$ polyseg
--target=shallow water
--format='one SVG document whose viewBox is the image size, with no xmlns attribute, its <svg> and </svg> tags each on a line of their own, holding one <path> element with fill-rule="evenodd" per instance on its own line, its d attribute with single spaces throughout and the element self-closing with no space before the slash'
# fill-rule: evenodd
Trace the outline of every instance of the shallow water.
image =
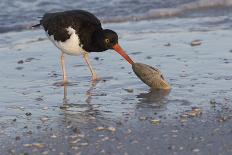
<svg viewBox="0 0 232 155">
<path fill-rule="evenodd" d="M 231 85 L 232 73 L 231 31 L 227 30 L 203 31 L 196 31 L 190 32 L 183 29 L 164 29 L 158 33 L 152 28 L 157 26 L 157 21 L 143 21 L 131 23 L 109 24 L 104 26 L 118 31 L 120 38 L 120 44 L 135 61 L 145 63 L 160 69 L 172 87 L 171 91 L 159 91 L 151 92 L 149 88 L 136 77 L 129 64 L 122 59 L 118 54 L 112 51 L 108 51 L 101 53 L 91 53 L 92 62 L 101 80 L 92 84 L 89 70 L 81 57 L 66 57 L 68 74 L 71 83 L 68 87 L 56 86 L 62 79 L 59 61 L 60 52 L 46 39 L 43 30 L 38 30 L 6 33 L 1 35 L 0 39 L 6 42 L 1 44 L 0 53 L 1 60 L 0 79 L 1 83 L 0 88 L 0 117 L 1 121 L 0 136 L 1 149 L 4 154 L 13 152 L 41 154 L 42 153 L 57 154 L 61 152 L 73 154 L 77 153 L 88 154 L 114 154 L 118 152 L 122 154 L 150 154 L 155 152 L 159 154 L 176 152 L 186 154 L 198 152 L 202 154 L 210 153 L 221 153 L 228 154 L 231 150 L 231 113 L 232 89 Z M 203 112 L 202 116 L 182 122 L 181 115 L 193 107 L 201 108 Z M 197 39 L 203 40 L 201 46 L 190 46 L 191 42 Z M 46 145 L 40 148 L 28 144 L 41 143 Z M 156 124 L 151 122 L 155 119 L 162 122 Z M 225 117 L 224 123 L 218 121 Z M 178 20 L 171 20 L 174 25 Z M 169 22 L 164 20 L 159 24 Z M 99 126 L 104 128 L 99 132 Z M 211 106 L 215 101 L 216 107 Z M 111 127 L 110 131 L 106 128 Z"/>
</svg>

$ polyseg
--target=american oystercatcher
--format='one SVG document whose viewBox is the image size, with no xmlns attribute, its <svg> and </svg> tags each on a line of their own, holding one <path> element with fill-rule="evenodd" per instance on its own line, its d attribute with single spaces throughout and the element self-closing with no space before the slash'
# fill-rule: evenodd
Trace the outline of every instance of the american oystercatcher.
<svg viewBox="0 0 232 155">
<path fill-rule="evenodd" d="M 118 37 L 117 33 L 109 29 L 103 29 L 100 21 L 96 16 L 89 12 L 82 10 L 72 10 L 68 11 L 51 13 L 45 13 L 41 20 L 39 24 L 32 26 L 35 27 L 42 25 L 48 37 L 53 43 L 55 46 L 61 50 L 61 63 L 63 75 L 63 83 L 67 83 L 67 76 L 65 66 L 64 54 L 73 55 L 83 55 L 84 58 L 92 74 L 92 79 L 97 81 L 97 76 L 90 62 L 88 53 L 93 52 L 101 52 L 105 51 L 109 49 L 113 49 L 117 52 L 131 64 L 133 64 L 133 62 L 129 56 L 123 50 L 118 43 Z"/>
</svg>

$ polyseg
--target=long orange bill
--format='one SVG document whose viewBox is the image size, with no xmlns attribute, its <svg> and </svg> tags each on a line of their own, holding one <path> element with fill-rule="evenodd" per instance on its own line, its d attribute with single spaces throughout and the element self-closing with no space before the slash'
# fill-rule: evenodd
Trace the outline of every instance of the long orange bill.
<svg viewBox="0 0 232 155">
<path fill-rule="evenodd" d="M 131 64 L 135 63 L 132 61 L 132 60 L 124 51 L 120 46 L 121 45 L 117 44 L 113 46 L 114 50 L 117 52 L 125 59 Z"/>
</svg>

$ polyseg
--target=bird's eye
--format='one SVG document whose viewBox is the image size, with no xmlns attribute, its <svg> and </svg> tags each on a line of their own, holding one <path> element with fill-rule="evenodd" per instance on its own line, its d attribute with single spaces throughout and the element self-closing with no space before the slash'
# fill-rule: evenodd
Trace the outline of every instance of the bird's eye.
<svg viewBox="0 0 232 155">
<path fill-rule="evenodd" d="M 109 39 L 105 39 L 105 42 L 108 43 L 111 41 Z"/>
</svg>

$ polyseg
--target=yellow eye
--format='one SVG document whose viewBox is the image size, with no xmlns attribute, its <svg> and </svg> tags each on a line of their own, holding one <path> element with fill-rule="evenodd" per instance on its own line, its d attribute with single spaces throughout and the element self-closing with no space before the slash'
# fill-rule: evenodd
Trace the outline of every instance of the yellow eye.
<svg viewBox="0 0 232 155">
<path fill-rule="evenodd" d="M 111 41 L 109 39 L 105 39 L 105 42 L 108 43 Z"/>
</svg>

